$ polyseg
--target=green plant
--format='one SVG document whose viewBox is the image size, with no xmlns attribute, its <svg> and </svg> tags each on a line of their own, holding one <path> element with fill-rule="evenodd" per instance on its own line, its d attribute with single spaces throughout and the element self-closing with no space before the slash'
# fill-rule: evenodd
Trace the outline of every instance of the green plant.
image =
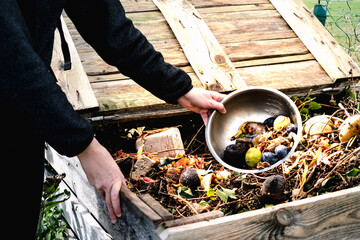
<svg viewBox="0 0 360 240">
<path fill-rule="evenodd" d="M 305 121 L 309 119 L 310 117 L 310 111 L 312 110 L 316 110 L 321 108 L 321 105 L 313 100 L 317 99 L 315 98 L 311 98 L 310 95 L 310 91 L 307 96 L 303 98 L 293 97 L 292 99 L 298 108 L 301 115 L 303 121 Z"/>
<path fill-rule="evenodd" d="M 37 240 L 44 239 L 48 240 L 57 239 L 62 239 L 67 236 L 65 230 L 69 227 L 67 223 L 63 218 L 62 213 L 62 209 L 58 208 L 58 204 L 65 201 L 70 198 L 70 193 L 67 189 L 60 193 L 59 185 L 61 181 L 65 177 L 65 173 L 51 177 L 48 177 L 44 183 L 40 214 L 37 232 Z"/>
</svg>

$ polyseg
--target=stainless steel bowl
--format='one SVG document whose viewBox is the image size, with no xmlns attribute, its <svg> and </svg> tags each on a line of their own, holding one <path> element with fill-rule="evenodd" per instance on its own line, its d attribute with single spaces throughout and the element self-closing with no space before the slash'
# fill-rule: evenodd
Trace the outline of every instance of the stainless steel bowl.
<svg viewBox="0 0 360 240">
<path fill-rule="evenodd" d="M 296 106 L 291 99 L 281 92 L 272 88 L 264 87 L 251 87 L 239 90 L 233 92 L 224 98 L 222 102 L 227 110 L 227 114 L 222 114 L 216 111 L 212 113 L 207 124 L 205 134 L 207 145 L 211 153 L 216 160 L 226 167 L 237 172 L 248 173 L 257 173 L 269 170 L 279 165 L 287 159 L 294 151 L 298 144 L 301 135 L 302 123 L 300 114 Z M 236 141 L 230 141 L 230 138 L 237 132 L 239 128 L 244 122 L 249 121 L 261 122 L 270 117 L 276 116 L 277 115 L 282 115 L 289 116 L 294 124 L 297 126 L 297 137 L 292 148 L 285 157 L 269 167 L 262 169 L 256 169 L 252 170 L 248 169 L 242 169 L 232 166 L 223 160 L 221 157 L 224 150 L 229 144 L 232 144 Z"/>
</svg>

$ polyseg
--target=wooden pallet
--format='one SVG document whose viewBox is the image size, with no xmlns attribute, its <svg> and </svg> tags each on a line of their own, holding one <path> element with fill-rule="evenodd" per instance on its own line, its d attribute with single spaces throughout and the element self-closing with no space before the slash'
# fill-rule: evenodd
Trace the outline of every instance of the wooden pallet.
<svg viewBox="0 0 360 240">
<path fill-rule="evenodd" d="M 359 79 L 360 71 L 358 67 L 314 16 L 303 4 L 301 0 L 193 0 L 187 2 L 176 0 L 161 0 L 162 7 L 176 2 L 179 6 L 191 4 L 196 10 L 196 14 L 192 17 L 202 21 L 218 43 L 225 55 L 248 86 L 266 86 L 275 88 L 285 92 L 307 93 L 311 89 L 318 89 L 334 85 L 349 78 L 350 68 L 354 77 Z M 74 27 L 69 19 L 64 17 L 82 63 L 100 107 L 99 111 L 92 111 L 92 116 L 126 113 L 122 118 L 120 114 L 118 119 L 123 119 L 133 120 L 137 117 L 152 115 L 160 117 L 167 114 L 179 114 L 179 107 L 166 104 L 138 85 L 132 80 L 118 72 L 115 67 L 107 65 L 81 37 Z M 198 69 L 193 69 L 192 59 L 187 58 L 181 45 L 182 40 L 176 38 L 166 19 L 151 0 L 123 0 L 122 3 L 126 11 L 127 15 L 144 34 L 157 50 L 162 53 L 166 61 L 185 70 L 189 74 L 195 87 L 211 88 L 198 78 Z M 217 90 L 228 90 L 228 87 L 220 85 Z"/>
</svg>

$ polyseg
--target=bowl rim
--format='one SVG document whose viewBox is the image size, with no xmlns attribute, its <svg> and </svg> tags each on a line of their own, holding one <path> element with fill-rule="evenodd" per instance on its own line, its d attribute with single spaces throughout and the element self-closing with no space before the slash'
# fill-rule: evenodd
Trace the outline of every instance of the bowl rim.
<svg viewBox="0 0 360 240">
<path fill-rule="evenodd" d="M 298 144 L 301 137 L 302 129 L 302 122 L 300 113 L 294 102 L 287 95 L 280 91 L 276 89 L 268 87 L 258 86 L 252 86 L 236 90 L 225 96 L 221 102 L 221 103 L 225 104 L 232 96 L 240 94 L 244 92 L 256 90 L 264 90 L 270 92 L 275 93 L 279 95 L 284 99 L 286 99 L 289 104 L 295 109 L 296 109 L 295 114 L 298 123 L 297 126 L 297 136 L 292 147 L 286 156 L 274 164 L 266 168 L 260 169 L 243 169 L 234 167 L 228 164 L 221 159 L 210 144 L 210 136 L 209 127 L 217 114 L 222 114 L 215 110 L 213 111 L 210 116 L 206 125 L 205 132 L 205 138 L 208 149 L 209 148 L 210 152 L 215 159 L 221 164 L 227 168 L 236 172 L 245 173 L 259 173 L 267 171 L 272 169 L 278 166 L 291 156 L 297 147 Z"/>
</svg>

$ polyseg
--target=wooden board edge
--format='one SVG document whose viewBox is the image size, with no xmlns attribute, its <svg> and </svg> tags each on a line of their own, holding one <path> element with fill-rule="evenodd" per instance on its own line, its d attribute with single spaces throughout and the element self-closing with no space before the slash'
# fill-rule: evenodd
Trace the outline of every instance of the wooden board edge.
<svg viewBox="0 0 360 240">
<path fill-rule="evenodd" d="M 143 194 L 139 195 L 139 198 L 152 209 L 162 218 L 162 221 L 169 221 L 174 219 L 174 216 L 171 214 L 157 201 L 149 194 Z"/>
<path fill-rule="evenodd" d="M 59 185 L 60 192 L 65 190 L 69 191 L 71 195 L 69 199 L 59 204 L 60 207 L 63 211 L 64 218 L 65 218 L 71 229 L 76 235 L 80 239 L 97 239 L 110 240 L 114 238 L 104 230 L 104 229 L 93 216 L 88 210 L 77 198 L 75 193 L 68 186 L 63 180 Z M 52 175 L 45 169 L 45 174 L 48 176 Z"/>
<path fill-rule="evenodd" d="M 185 0 L 168 1 L 166 0 L 152 0 L 161 11 L 169 25 L 184 51 L 186 56 L 195 72 L 206 89 L 222 92 L 243 88 L 247 86 L 245 82 L 241 77 L 207 25 L 191 3 Z"/>
<path fill-rule="evenodd" d="M 81 110 L 98 108 L 99 106 L 98 102 L 92 89 L 88 78 L 82 64 L 81 60 L 63 17 L 61 15 L 61 22 L 63 33 L 69 49 L 71 61 L 71 69 L 64 71 L 64 59 L 62 49 L 62 44 L 60 36 L 58 29 L 56 29 L 54 37 L 54 41 L 53 54 L 51 63 L 51 67 L 56 77 L 61 88 L 66 95 L 68 100 L 72 105 L 75 110 Z"/>
<path fill-rule="evenodd" d="M 49 163 L 57 172 L 61 173 L 65 172 L 67 175 L 64 180 L 69 187 L 76 195 L 79 201 L 100 223 L 107 232 L 115 239 L 126 239 L 134 237 L 135 238 L 156 239 L 156 231 L 155 224 L 159 224 L 162 220 L 157 214 L 133 193 L 128 189 L 123 187 L 120 194 L 121 200 L 122 215 L 116 224 L 111 223 L 106 205 L 98 193 L 96 189 L 91 186 L 88 182 L 85 174 L 82 169 L 79 161 L 77 157 L 70 158 L 59 154 L 51 147 L 47 143 L 45 153 L 45 158 Z"/>
<path fill-rule="evenodd" d="M 305 5 L 302 0 L 269 0 L 304 44 L 314 56 L 333 81 L 342 78 L 346 78 L 351 77 L 350 70 L 354 76 L 360 76 L 360 68 L 321 23 Z"/>
<path fill-rule="evenodd" d="M 282 204 L 266 208 L 224 217 L 204 222 L 200 222 L 178 227 L 168 228 L 159 233 L 159 239 L 240 239 L 291 239 L 298 238 L 305 239 L 309 238 L 322 239 L 341 239 L 345 237 L 351 239 L 359 236 L 360 232 L 360 204 L 358 200 L 360 197 L 360 186 L 348 189 L 309 198 Z M 215 229 L 221 229 L 221 231 L 215 231 Z"/>
</svg>

